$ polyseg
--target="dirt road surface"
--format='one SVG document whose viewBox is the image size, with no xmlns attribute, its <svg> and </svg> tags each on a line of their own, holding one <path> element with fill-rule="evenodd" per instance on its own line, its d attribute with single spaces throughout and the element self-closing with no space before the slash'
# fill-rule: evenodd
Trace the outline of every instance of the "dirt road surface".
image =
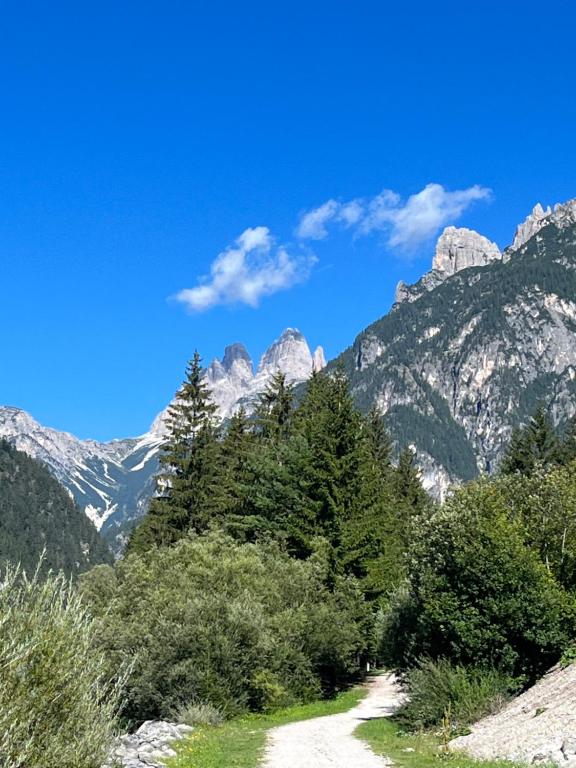
<svg viewBox="0 0 576 768">
<path fill-rule="evenodd" d="M 276 728 L 270 731 L 264 760 L 262 764 L 262 768 L 380 768 L 391 765 L 389 760 L 376 756 L 365 744 L 352 735 L 354 731 L 362 722 L 370 719 L 388 716 L 394 712 L 400 701 L 399 690 L 392 675 L 382 675 L 374 678 L 369 682 L 369 695 L 353 709 L 345 713 L 294 723 Z"/>
</svg>

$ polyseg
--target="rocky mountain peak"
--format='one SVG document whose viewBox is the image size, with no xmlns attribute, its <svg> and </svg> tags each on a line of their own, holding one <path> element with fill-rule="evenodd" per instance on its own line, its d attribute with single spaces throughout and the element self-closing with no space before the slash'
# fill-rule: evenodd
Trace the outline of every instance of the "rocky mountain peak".
<svg viewBox="0 0 576 768">
<path fill-rule="evenodd" d="M 470 267 L 483 266 L 493 261 L 502 260 L 502 254 L 498 246 L 493 242 L 471 229 L 450 226 L 445 228 L 438 240 L 432 266 L 433 270 L 447 277 L 452 275 L 459 271 Z"/>
<path fill-rule="evenodd" d="M 532 211 L 522 223 L 517 227 L 511 249 L 516 250 L 523 246 L 526 242 L 544 226 L 546 218 L 553 212 L 549 206 L 545 210 L 539 202 L 534 207 Z"/>
<path fill-rule="evenodd" d="M 241 343 L 237 342 L 225 347 L 224 354 L 222 361 L 222 365 L 226 371 L 230 371 L 236 362 L 242 362 L 248 365 L 252 370 L 252 361 L 250 356 L 244 345 Z"/>
<path fill-rule="evenodd" d="M 272 375 L 280 370 L 286 374 L 289 381 L 302 381 L 309 377 L 313 368 L 313 358 L 309 347 L 303 334 L 298 329 L 287 328 L 281 335 L 266 351 L 262 357 L 258 369 L 258 376 L 265 374 Z"/>
<path fill-rule="evenodd" d="M 315 351 L 313 355 L 313 365 L 314 371 L 318 372 L 323 369 L 326 365 L 326 361 L 324 353 L 324 350 L 322 346 L 318 346 Z"/>
<path fill-rule="evenodd" d="M 509 250 L 514 251 L 521 248 L 535 235 L 544 227 L 550 224 L 554 224 L 561 229 L 571 226 L 576 223 L 576 199 L 572 199 L 564 203 L 555 205 L 553 209 L 549 206 L 544 208 L 539 202 L 533 209 L 524 222 L 517 227 L 513 242 Z"/>
<path fill-rule="evenodd" d="M 395 300 L 396 304 L 414 301 L 425 293 L 438 287 L 444 280 L 465 269 L 472 267 L 485 266 L 493 262 L 503 260 L 503 255 L 499 248 L 496 244 L 474 230 L 450 226 L 444 229 L 437 242 L 431 271 L 427 273 L 415 285 L 407 285 L 404 281 L 400 281 L 396 288 Z"/>
</svg>

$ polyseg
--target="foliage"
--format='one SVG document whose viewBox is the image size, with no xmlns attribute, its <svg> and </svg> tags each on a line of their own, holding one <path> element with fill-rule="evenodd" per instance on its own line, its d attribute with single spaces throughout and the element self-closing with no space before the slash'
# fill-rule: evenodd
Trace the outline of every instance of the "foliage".
<svg viewBox="0 0 576 768">
<path fill-rule="evenodd" d="M 408 733 L 403 730 L 395 718 L 376 718 L 361 724 L 355 733 L 357 737 L 367 742 L 373 751 L 391 761 L 398 768 L 513 768 L 514 763 L 506 761 L 481 761 L 460 752 L 444 752 L 442 748 L 442 735 L 429 732 Z"/>
<path fill-rule="evenodd" d="M 177 722 L 186 724 L 194 727 L 202 725 L 217 726 L 221 725 L 224 721 L 224 717 L 221 711 L 217 708 L 210 704 L 202 703 L 189 703 L 178 706 L 172 713 L 171 718 Z"/>
<path fill-rule="evenodd" d="M 113 738 L 119 700 L 119 688 L 107 677 L 104 655 L 93 647 L 94 627 L 78 597 L 63 576 L 48 575 L 43 581 L 37 575 L 30 578 L 17 568 L 7 567 L 1 575 L 0 608 L 0 763 L 5 768 L 100 768 Z"/>
<path fill-rule="evenodd" d="M 444 506 L 428 516 L 423 516 L 413 528 L 414 539 L 410 551 L 408 589 L 395 607 L 386 628 L 390 656 L 401 666 L 412 665 L 418 657 L 447 658 L 458 664 L 497 668 L 508 674 L 533 680 L 556 661 L 574 633 L 575 623 L 574 601 L 556 582 L 535 551 L 526 545 L 526 531 L 521 521 L 511 516 L 508 504 L 498 484 L 478 481 L 457 492 Z"/>
<path fill-rule="evenodd" d="M 149 513 L 133 532 L 128 547 L 127 552 L 142 552 L 153 546 L 174 543 L 188 530 L 202 531 L 207 529 L 211 521 L 210 511 L 219 491 L 218 477 L 219 449 L 214 422 L 216 407 L 210 400 L 209 392 L 203 377 L 200 355 L 196 352 L 188 365 L 184 382 L 169 409 L 166 423 L 168 435 L 161 458 L 161 462 L 166 471 L 158 477 L 158 494 L 151 502 Z"/>
<path fill-rule="evenodd" d="M 391 447 L 386 426 L 376 410 L 365 417 L 356 410 L 349 392 L 348 381 L 343 372 L 313 373 L 297 405 L 285 375 L 279 372 L 262 394 L 252 421 L 241 408 L 231 419 L 223 435 L 217 436 L 197 354 L 188 368 L 186 380 L 176 400 L 163 456 L 168 471 L 160 479 L 162 493 L 153 501 L 149 513 L 133 534 L 127 553 L 174 543 L 188 532 L 220 527 L 240 542 L 254 542 L 271 538 L 281 543 L 292 557 L 306 559 L 320 548 L 328 559 L 327 586 L 343 574 L 356 575 L 368 600 L 376 602 L 399 582 L 404 572 L 404 549 L 409 536 L 410 516 L 430 503 L 421 486 L 412 453 L 395 468 L 391 463 Z"/>
<path fill-rule="evenodd" d="M 111 562 L 112 555 L 94 527 L 44 465 L 12 447 L 7 442 L 0 440 L 0 565 L 10 562 L 20 562 L 23 568 L 30 572 L 34 571 L 41 555 L 43 572 L 51 569 L 62 570 L 70 574 L 85 570 L 100 562 Z"/>
<path fill-rule="evenodd" d="M 501 474 L 510 474 L 519 473 L 525 475 L 529 475 L 539 467 L 548 467 L 559 462 L 562 457 L 562 450 L 560 442 L 544 406 L 539 405 L 526 427 L 516 429 L 512 435 L 510 443 L 503 457 L 500 468 Z"/>
<path fill-rule="evenodd" d="M 565 668 L 576 662 L 576 644 L 572 642 L 564 651 L 560 660 L 560 667 Z"/>
<path fill-rule="evenodd" d="M 223 723 L 220 727 L 200 727 L 188 738 L 177 745 L 178 756 L 168 763 L 171 768 L 257 768 L 263 755 L 267 733 L 272 728 L 303 720 L 336 714 L 347 711 L 358 703 L 366 693 L 365 689 L 355 688 L 338 694 L 331 699 L 296 705 L 269 713 L 244 715 Z"/>
<path fill-rule="evenodd" d="M 152 550 L 141 556 L 132 555 L 118 564 L 114 578 L 100 571 L 84 576 L 81 585 L 86 599 L 99 619 L 98 649 L 107 656 L 112 670 L 128 659 L 136 658 L 133 674 L 125 686 L 126 716 L 134 722 L 156 717 L 166 717 L 182 704 L 208 703 L 228 715 L 250 709 L 267 709 L 289 702 L 309 700 L 322 693 L 328 694 L 347 684 L 357 672 L 357 659 L 367 643 L 361 629 L 366 610 L 361 594 L 351 580 L 340 577 L 331 592 L 326 586 L 326 561 L 319 555 L 305 561 L 291 559 L 274 544 L 239 544 L 221 534 L 214 533 L 182 540 L 175 546 Z M 106 584 L 108 609 L 97 595 L 101 584 Z"/>
<path fill-rule="evenodd" d="M 398 722 L 412 731 L 438 725 L 442 722 L 445 712 L 450 711 L 452 726 L 458 729 L 471 724 L 483 717 L 498 711 L 517 687 L 513 679 L 492 669 L 483 669 L 454 665 L 446 659 L 435 661 L 431 659 L 424 659 L 407 672 L 405 683 L 408 698 L 397 714 Z"/>
<path fill-rule="evenodd" d="M 500 478 L 494 484 L 495 491 L 500 494 L 511 518 L 518 521 L 524 527 L 526 544 L 532 548 L 558 583 L 568 590 L 573 591 L 576 587 L 576 465 L 572 462 L 566 466 L 557 466 L 547 469 L 542 465 L 534 467 L 530 475 L 517 474 Z"/>
</svg>

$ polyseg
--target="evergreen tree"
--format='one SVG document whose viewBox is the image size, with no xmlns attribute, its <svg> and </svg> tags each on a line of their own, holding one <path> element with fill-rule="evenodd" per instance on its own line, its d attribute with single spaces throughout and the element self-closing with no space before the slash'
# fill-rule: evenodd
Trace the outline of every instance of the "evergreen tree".
<svg viewBox="0 0 576 768">
<path fill-rule="evenodd" d="M 158 476 L 158 495 L 152 499 L 148 513 L 141 523 L 133 532 L 128 547 L 128 551 L 144 551 L 152 546 L 175 543 L 188 530 L 203 531 L 209 527 L 218 508 L 219 490 L 220 448 L 214 421 L 216 407 L 211 401 L 199 355 L 196 351 L 186 370 L 186 378 L 169 410 L 166 422 L 167 436 L 160 461 L 165 471 Z"/>
<path fill-rule="evenodd" d="M 561 460 L 564 465 L 576 459 L 576 415 L 568 421 L 560 448 Z"/>
<path fill-rule="evenodd" d="M 397 494 L 412 510 L 419 511 L 429 506 L 430 500 L 423 488 L 420 479 L 420 473 L 416 463 L 416 455 L 413 449 L 408 445 L 400 454 L 397 466 L 395 472 L 395 478 L 394 483 Z"/>
<path fill-rule="evenodd" d="M 504 455 L 500 468 L 501 474 L 512 474 L 518 472 L 525 475 L 530 475 L 534 470 L 536 466 L 548 466 L 559 463 L 562 458 L 562 450 L 556 433 L 544 406 L 539 405 L 527 426 L 514 431 L 509 445 Z"/>
<path fill-rule="evenodd" d="M 274 375 L 264 391 L 260 396 L 256 410 L 256 420 L 257 430 L 263 438 L 277 444 L 282 440 L 288 437 L 290 430 L 294 401 L 293 386 L 287 383 L 285 373 L 279 371 Z"/>
<path fill-rule="evenodd" d="M 223 519 L 226 530 L 237 538 L 243 540 L 252 540 L 254 537 L 248 517 L 248 504 L 247 499 L 255 479 L 253 458 L 257 448 L 257 438 L 244 408 L 242 406 L 231 418 L 221 444 L 221 475 L 219 491 L 219 516 Z"/>
<path fill-rule="evenodd" d="M 403 523 L 404 506 L 395 491 L 393 471 L 390 461 L 390 440 L 382 417 L 374 410 L 363 420 L 361 437 L 358 447 L 359 458 L 355 486 L 354 499 L 344 525 L 340 555 L 345 571 L 358 578 L 366 598 L 371 601 L 376 600 L 399 582 L 404 571 L 403 554 L 405 547 Z"/>
<path fill-rule="evenodd" d="M 317 373 L 312 376 L 297 414 L 297 429 L 305 441 L 308 454 L 307 466 L 303 468 L 305 473 L 306 491 L 316 509 L 316 533 L 326 538 L 336 550 L 340 545 L 342 524 L 350 512 L 354 495 L 355 480 L 360 459 L 359 445 L 361 418 L 352 401 L 347 378 L 343 371 L 339 370 L 332 374 Z"/>
</svg>

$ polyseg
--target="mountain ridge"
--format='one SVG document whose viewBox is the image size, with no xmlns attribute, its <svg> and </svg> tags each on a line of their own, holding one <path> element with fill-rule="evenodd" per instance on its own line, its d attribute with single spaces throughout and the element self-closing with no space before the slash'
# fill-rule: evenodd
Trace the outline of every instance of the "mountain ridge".
<svg viewBox="0 0 576 768">
<path fill-rule="evenodd" d="M 123 546 L 128 529 L 145 513 L 148 501 L 155 491 L 155 476 L 159 469 L 158 457 L 165 434 L 166 408 L 155 418 L 148 432 L 138 437 L 101 442 L 94 440 L 82 440 L 69 433 L 43 426 L 24 410 L 11 406 L 0 406 L 0 436 L 30 456 L 43 462 L 77 502 L 92 522 L 110 541 L 117 551 Z M 284 372 L 291 383 L 298 383 L 309 377 L 314 367 L 324 364 L 322 347 L 318 347 L 312 354 L 303 335 L 296 329 L 288 328 L 265 351 L 255 372 L 246 348 L 238 342 L 226 347 L 222 360 L 215 358 L 206 369 L 206 380 L 218 409 L 218 418 L 223 421 L 230 417 L 241 403 L 250 413 L 257 398 L 278 371 Z"/>
<path fill-rule="evenodd" d="M 539 401 L 547 401 L 556 424 L 573 415 L 576 390 L 576 205 L 576 199 L 552 208 L 538 204 L 517 228 L 511 245 L 503 250 L 483 235 L 466 228 L 446 227 L 438 240 L 430 271 L 413 285 L 399 284 L 395 302 L 388 313 L 367 327 L 328 367 L 342 363 L 348 372 L 355 401 L 364 411 L 375 405 L 385 414 L 398 450 L 408 445 L 415 449 L 426 489 L 442 498 L 451 485 L 495 469 L 513 428 L 526 420 Z M 100 443 L 44 427 L 20 409 L 0 407 L 0 435 L 47 464 L 96 525 L 121 545 L 127 528 L 141 517 L 154 490 L 167 409 L 159 413 L 146 435 Z M 205 376 L 223 422 L 241 405 L 249 411 L 276 371 L 283 371 L 291 383 L 300 383 L 326 364 L 321 346 L 312 353 L 302 333 L 289 327 L 263 354 L 256 369 L 246 348 L 239 341 L 227 346 L 222 357 L 209 363 Z"/>
</svg>

